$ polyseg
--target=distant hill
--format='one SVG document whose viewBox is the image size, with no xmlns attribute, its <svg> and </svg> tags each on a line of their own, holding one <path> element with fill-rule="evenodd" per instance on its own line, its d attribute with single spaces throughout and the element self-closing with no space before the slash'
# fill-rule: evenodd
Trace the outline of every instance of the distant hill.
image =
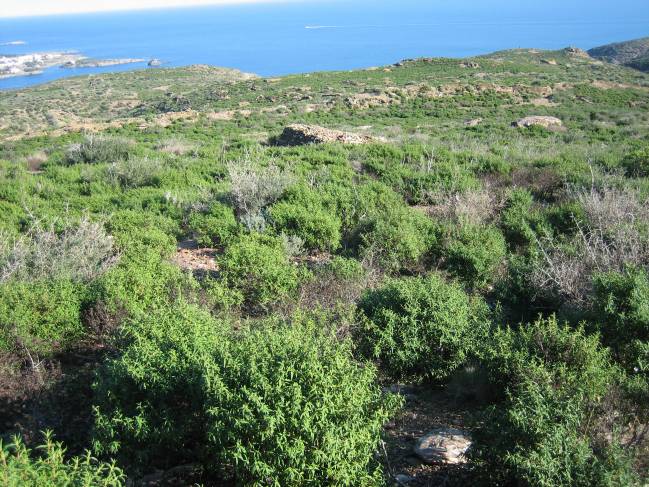
<svg viewBox="0 0 649 487">
<path fill-rule="evenodd" d="M 639 39 L 611 44 L 594 48 L 588 51 L 589 55 L 597 59 L 634 68 L 644 71 L 649 71 L 649 37 Z"/>
</svg>

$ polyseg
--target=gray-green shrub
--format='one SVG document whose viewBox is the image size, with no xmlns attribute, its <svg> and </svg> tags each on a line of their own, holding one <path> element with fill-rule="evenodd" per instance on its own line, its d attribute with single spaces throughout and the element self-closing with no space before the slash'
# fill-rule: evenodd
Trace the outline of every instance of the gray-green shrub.
<svg viewBox="0 0 649 487">
<path fill-rule="evenodd" d="M 84 138 L 82 142 L 73 144 L 68 147 L 65 154 L 65 162 L 69 164 L 89 163 L 87 164 L 109 163 L 128 158 L 133 144 L 128 140 L 123 138 L 100 135 L 91 135 Z"/>
<path fill-rule="evenodd" d="M 106 171 L 106 177 L 109 182 L 126 189 L 147 186 L 156 186 L 159 182 L 160 174 L 163 168 L 163 163 L 159 158 L 143 157 L 131 157 L 131 158 L 119 160 L 109 165 Z"/>
<path fill-rule="evenodd" d="M 36 225 L 25 235 L 17 239 L 0 236 L 0 282 L 11 280 L 32 281 L 54 279 L 68 279 L 78 282 L 90 282 L 104 273 L 115 264 L 117 258 L 112 237 L 107 234 L 102 224 L 91 221 L 84 217 L 78 223 L 64 222 L 62 231 L 56 231 L 55 227 L 43 228 Z"/>
</svg>

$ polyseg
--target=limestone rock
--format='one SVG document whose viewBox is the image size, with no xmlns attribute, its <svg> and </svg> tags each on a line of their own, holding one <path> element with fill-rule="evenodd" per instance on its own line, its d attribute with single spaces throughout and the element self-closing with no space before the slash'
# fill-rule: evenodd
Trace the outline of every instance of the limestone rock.
<svg viewBox="0 0 649 487">
<path fill-rule="evenodd" d="M 312 143 L 316 144 L 337 142 L 345 144 L 364 144 L 376 141 L 380 141 L 384 139 L 362 134 L 351 133 L 338 130 L 329 129 L 322 127 L 313 125 L 293 124 L 286 127 L 282 133 L 276 141 L 277 145 L 292 146 L 303 145 Z"/>
<path fill-rule="evenodd" d="M 391 93 L 378 93 L 362 93 L 350 96 L 345 99 L 345 103 L 352 109 L 365 109 L 373 107 L 389 105 L 394 104 L 398 104 L 400 101 L 398 97 Z"/>
<path fill-rule="evenodd" d="M 535 126 L 540 126 L 546 128 L 559 128 L 563 127 L 563 122 L 559 119 L 555 117 L 549 116 L 529 116 L 521 119 L 513 123 L 512 125 L 519 128 Z"/>
<path fill-rule="evenodd" d="M 469 433 L 458 429 L 447 427 L 443 427 L 434 430 L 419 439 L 414 449 L 415 454 L 422 459 L 425 463 L 434 464 L 438 463 L 447 464 L 460 464 L 466 462 L 465 455 L 472 443 Z"/>
<path fill-rule="evenodd" d="M 577 47 L 570 46 L 570 47 L 565 48 L 564 50 L 569 56 L 585 58 L 590 58 L 590 55 L 584 50 Z"/>
</svg>

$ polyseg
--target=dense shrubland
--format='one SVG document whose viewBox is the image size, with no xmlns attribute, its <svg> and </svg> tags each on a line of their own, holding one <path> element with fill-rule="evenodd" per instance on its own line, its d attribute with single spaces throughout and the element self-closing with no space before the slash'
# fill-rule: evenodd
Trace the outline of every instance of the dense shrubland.
<svg viewBox="0 0 649 487">
<path fill-rule="evenodd" d="M 7 141 L 0 148 L 0 368 L 3 379 L 0 406 L 17 426 L 0 424 L 3 441 L 0 480 L 58 485 L 120 485 L 155 472 L 190 465 L 204 484 L 277 485 L 378 485 L 395 472 L 382 442 L 399 417 L 400 398 L 386 392 L 397 381 L 438 392 L 454 386 L 473 413 L 467 421 L 476 441 L 458 483 L 494 485 L 635 485 L 647 478 L 649 407 L 649 192 L 646 76 L 608 67 L 592 68 L 619 82 L 644 84 L 643 89 L 590 87 L 581 66 L 560 75 L 519 52 L 507 54 L 512 70 L 486 58 L 479 61 L 491 81 L 512 85 L 566 81 L 575 85 L 555 92 L 551 104 L 533 110 L 560 116 L 568 128 L 562 132 L 510 128 L 511 121 L 532 111 L 505 91 L 470 92 L 432 98 L 400 96 L 400 103 L 359 111 L 340 106 L 305 114 L 288 101 L 286 118 L 270 111 L 218 121 L 205 118 L 143 129 L 129 125 L 87 137 L 71 134 Z M 46 396 L 9 381 L 11 377 L 39 376 L 38 386 L 66 398 L 65 379 L 47 376 L 57 365 L 76 367 L 80 356 L 88 370 L 79 393 L 79 426 L 37 423 L 38 429 L 80 428 L 70 455 L 49 439 L 43 455 L 8 437 L 21 431 L 30 447 L 39 443 L 11 404 L 38 404 Z M 312 96 L 375 79 L 390 79 L 405 89 L 413 79 L 438 86 L 448 76 L 467 81 L 467 70 L 440 59 L 386 72 L 335 73 L 228 85 L 233 99 L 254 105 L 251 90 L 276 98 L 306 87 Z M 262 144 L 293 119 L 340 127 L 368 126 L 389 140 L 356 146 L 337 144 L 282 147 Z M 208 255 L 208 268 L 180 261 L 179 242 L 192 258 Z M 185 101 L 207 103 L 212 97 L 195 88 Z M 466 128 L 468 113 L 484 122 Z"/>
</svg>

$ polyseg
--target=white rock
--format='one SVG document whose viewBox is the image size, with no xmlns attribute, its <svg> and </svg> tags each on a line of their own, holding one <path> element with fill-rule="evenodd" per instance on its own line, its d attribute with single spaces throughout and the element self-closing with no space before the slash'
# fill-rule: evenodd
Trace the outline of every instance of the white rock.
<svg viewBox="0 0 649 487">
<path fill-rule="evenodd" d="M 414 452 L 425 462 L 431 464 L 437 463 L 452 464 L 457 464 L 466 463 L 465 454 L 471 445 L 471 441 L 470 434 L 464 431 L 453 428 L 444 427 L 433 430 L 418 440 L 417 444 L 414 448 Z"/>
</svg>

